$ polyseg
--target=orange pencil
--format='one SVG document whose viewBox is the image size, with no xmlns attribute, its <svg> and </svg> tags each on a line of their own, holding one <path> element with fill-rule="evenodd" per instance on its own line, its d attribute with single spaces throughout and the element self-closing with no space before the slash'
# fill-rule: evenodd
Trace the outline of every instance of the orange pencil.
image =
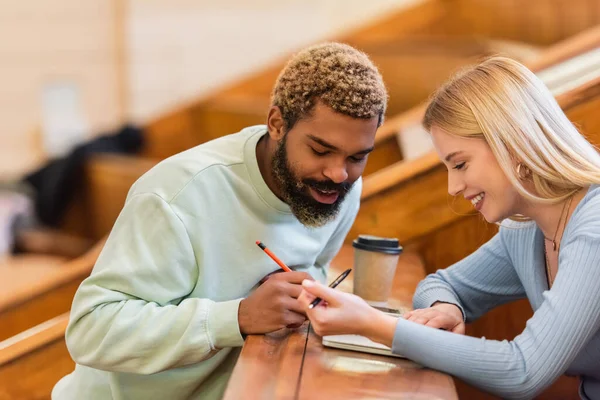
<svg viewBox="0 0 600 400">
<path fill-rule="evenodd" d="M 260 241 L 256 241 L 256 244 L 274 261 L 285 271 L 288 272 L 292 272 L 292 270 L 287 266 L 276 256 Z"/>
</svg>

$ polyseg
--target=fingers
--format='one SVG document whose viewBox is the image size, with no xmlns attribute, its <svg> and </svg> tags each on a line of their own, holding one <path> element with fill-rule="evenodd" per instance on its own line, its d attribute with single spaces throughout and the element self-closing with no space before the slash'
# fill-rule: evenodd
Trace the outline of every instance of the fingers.
<svg viewBox="0 0 600 400">
<path fill-rule="evenodd" d="M 315 298 L 315 296 L 311 294 L 304 290 L 302 290 L 302 291 L 299 297 L 298 296 L 298 301 L 306 308 Z"/>
<path fill-rule="evenodd" d="M 409 312 L 404 315 L 405 319 L 410 321 L 424 324 L 428 321 L 442 314 L 442 313 L 438 311 L 431 308 L 427 308 L 423 309 L 419 309 Z"/>
<path fill-rule="evenodd" d="M 310 281 L 306 280 L 302 282 L 302 287 L 310 294 L 321 299 L 326 301 L 329 305 L 335 306 L 338 302 L 338 297 L 341 293 L 336 291 L 335 289 L 330 288 L 315 281 Z"/>
<path fill-rule="evenodd" d="M 465 324 L 461 322 L 452 329 L 452 332 L 455 333 L 463 335 L 465 334 Z"/>
<path fill-rule="evenodd" d="M 275 274 L 281 273 L 286 271 L 279 269 L 278 269 L 264 276 L 259 282 L 259 284 L 262 284 Z"/>
<path fill-rule="evenodd" d="M 405 316 L 406 319 L 412 322 L 418 323 L 424 325 L 429 321 L 440 314 L 429 309 L 424 309 L 422 310 L 416 310 L 411 312 L 410 315 Z"/>
<path fill-rule="evenodd" d="M 282 274 L 272 275 L 271 279 L 283 280 L 289 283 L 300 285 L 303 280 L 309 280 L 314 281 L 311 275 L 305 272 L 292 271 L 294 272 L 287 272 Z"/>
<path fill-rule="evenodd" d="M 422 316 L 422 310 L 413 310 L 415 311 L 411 311 L 404 314 L 404 318 L 409 321 L 416 322 L 416 319 L 421 316 Z"/>
<path fill-rule="evenodd" d="M 302 286 L 297 284 L 291 284 L 286 282 L 284 287 L 287 294 L 291 297 L 295 299 L 298 299 L 300 295 L 303 290 Z"/>
<path fill-rule="evenodd" d="M 291 297 L 295 299 L 299 298 L 302 292 L 304 292 L 306 297 L 307 296 L 314 300 L 315 296 L 309 293 L 304 290 L 302 285 L 293 283 L 285 282 L 283 286 L 286 293 Z"/>
<path fill-rule="evenodd" d="M 307 317 L 301 313 L 299 313 L 289 310 L 284 316 L 286 327 L 291 328 L 296 328 L 303 324 L 307 319 Z"/>
<path fill-rule="evenodd" d="M 306 315 L 306 308 L 305 304 L 297 299 L 288 299 L 290 300 L 285 302 L 285 307 L 289 310 L 301 315 L 304 316 Z"/>
<path fill-rule="evenodd" d="M 425 316 L 414 316 L 408 320 L 414 322 L 418 324 L 425 325 L 430 321 L 430 318 Z"/>
<path fill-rule="evenodd" d="M 270 274 L 262 285 L 267 285 L 271 290 L 275 290 L 278 295 L 285 295 L 297 299 L 300 295 L 302 291 L 302 287 L 301 284 L 303 280 L 312 279 L 309 274 L 302 272 L 288 272 L 284 273 Z"/>
<path fill-rule="evenodd" d="M 464 325 L 461 320 L 458 320 L 451 315 L 441 312 L 438 310 L 430 308 L 415 310 L 405 314 L 405 318 L 409 321 L 437 329 L 442 329 L 459 333 L 464 333 Z"/>
<path fill-rule="evenodd" d="M 447 330 L 451 329 L 453 324 L 447 320 L 442 317 L 434 317 L 433 319 L 429 319 L 424 325 L 432 328 L 438 329 L 442 329 Z"/>
</svg>

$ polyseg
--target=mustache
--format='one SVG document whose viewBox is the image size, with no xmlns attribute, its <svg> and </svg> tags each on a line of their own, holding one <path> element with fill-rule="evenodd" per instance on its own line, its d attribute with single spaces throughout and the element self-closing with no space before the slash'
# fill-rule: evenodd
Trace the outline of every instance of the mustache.
<svg viewBox="0 0 600 400">
<path fill-rule="evenodd" d="M 312 179 L 304 179 L 302 182 L 306 185 L 318 190 L 327 191 L 336 191 L 342 196 L 349 192 L 352 186 L 352 183 L 344 182 L 337 184 L 330 180 L 324 181 L 320 181 Z"/>
</svg>

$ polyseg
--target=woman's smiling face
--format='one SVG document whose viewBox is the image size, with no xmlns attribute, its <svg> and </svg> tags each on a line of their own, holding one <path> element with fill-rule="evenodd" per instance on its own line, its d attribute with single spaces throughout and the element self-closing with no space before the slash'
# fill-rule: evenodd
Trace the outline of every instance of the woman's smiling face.
<svg viewBox="0 0 600 400">
<path fill-rule="evenodd" d="M 438 155 L 448 169 L 448 192 L 454 196 L 461 194 L 472 203 L 476 210 L 480 212 L 489 223 L 499 222 L 513 215 L 518 214 L 522 206 L 523 199 L 510 182 L 501 168 L 491 149 L 485 140 L 481 138 L 467 138 L 453 135 L 434 125 L 431 129 L 432 140 Z"/>
</svg>

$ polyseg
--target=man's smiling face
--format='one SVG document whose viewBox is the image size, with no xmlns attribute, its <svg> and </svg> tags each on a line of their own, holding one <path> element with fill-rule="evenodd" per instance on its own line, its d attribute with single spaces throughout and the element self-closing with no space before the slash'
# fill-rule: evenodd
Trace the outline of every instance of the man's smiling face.
<svg viewBox="0 0 600 400">
<path fill-rule="evenodd" d="M 367 157 L 373 148 L 379 118 L 359 119 L 338 113 L 318 101 L 310 115 L 297 121 L 279 142 L 272 160 L 273 175 L 281 191 L 282 196 L 300 222 L 307 226 L 316 227 L 321 226 L 335 218 L 346 195 L 363 172 L 367 161 Z"/>
</svg>

